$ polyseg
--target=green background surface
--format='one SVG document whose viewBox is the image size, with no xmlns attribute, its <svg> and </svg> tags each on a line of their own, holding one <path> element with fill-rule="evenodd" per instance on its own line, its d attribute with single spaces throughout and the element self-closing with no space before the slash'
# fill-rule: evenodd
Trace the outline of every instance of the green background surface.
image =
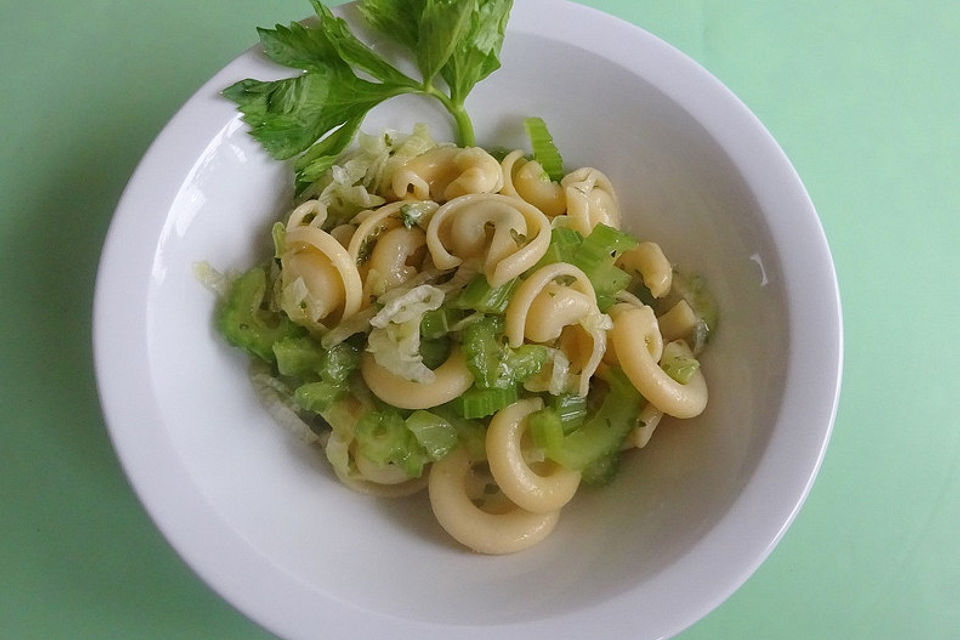
<svg viewBox="0 0 960 640">
<path fill-rule="evenodd" d="M 731 599 L 679 636 L 685 640 L 716 638 L 960 638 L 960 434 L 955 406 L 960 394 L 959 294 L 960 178 L 960 4 L 953 1 L 593 0 L 586 3 L 640 25 L 692 56 L 741 97 L 780 142 L 805 182 L 826 229 L 839 275 L 845 322 L 845 380 L 836 427 L 820 475 L 801 514 L 767 561 Z M 302 18 L 311 10 L 305 0 L 143 3 L 126 0 L 0 2 L 0 292 L 0 416 L 0 639 L 114 638 L 271 638 L 224 602 L 196 578 L 161 537 L 132 493 L 111 447 L 98 405 L 90 344 L 92 298 L 99 250 L 119 195 L 146 147 L 179 106 L 215 71 L 256 41 L 253 27 Z"/>
</svg>

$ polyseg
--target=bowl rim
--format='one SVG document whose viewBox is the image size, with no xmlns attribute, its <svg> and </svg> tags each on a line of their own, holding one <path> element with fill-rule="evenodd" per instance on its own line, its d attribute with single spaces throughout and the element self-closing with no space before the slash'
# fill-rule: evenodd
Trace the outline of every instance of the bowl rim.
<svg viewBox="0 0 960 640">
<path fill-rule="evenodd" d="M 692 59 L 640 27 L 594 9 L 564 0 L 525 0 L 514 5 L 508 30 L 573 43 L 642 77 L 691 115 L 724 150 L 763 210 L 777 212 L 765 220 L 781 255 L 783 278 L 788 285 L 789 351 L 783 402 L 777 421 L 804 418 L 812 427 L 802 434 L 774 430 L 764 455 L 727 513 L 676 563 L 657 577 L 665 598 L 689 604 L 644 623 L 645 631 L 659 637 L 674 635 L 706 615 L 742 585 L 772 551 L 803 506 L 823 459 L 837 413 L 843 360 L 840 292 L 825 233 L 809 196 L 786 155 L 763 125 L 729 89 Z M 604 618 L 606 632 L 638 634 L 637 622 L 622 614 L 629 610 L 630 590 L 592 607 L 546 619 L 484 627 L 459 626 L 397 618 L 363 610 L 314 590 L 315 604 L 307 614 L 287 593 L 309 588 L 260 555 L 236 535 L 213 535 L 231 531 L 191 483 L 188 472 L 177 472 L 178 452 L 149 425 L 163 423 L 149 371 L 128 368 L 131 359 L 149 360 L 144 329 L 148 320 L 146 291 L 131 294 L 125 287 L 130 277 L 147 279 L 163 221 L 138 219 L 137 204 L 147 198 L 171 203 L 184 176 L 168 170 L 162 185 L 154 179 L 158 168 L 187 167 L 206 143 L 196 132 L 210 129 L 211 118 L 222 126 L 223 104 L 216 96 L 221 88 L 240 77 L 259 50 L 254 46 L 223 67 L 179 109 L 148 149 L 123 192 L 107 235 L 97 274 L 93 314 L 94 359 L 101 404 L 112 442 L 130 483 L 155 524 L 182 558 L 212 589 L 254 621 L 283 637 L 303 638 L 312 623 L 336 615 L 355 638 L 368 637 L 389 628 L 395 637 L 444 638 L 484 637 L 492 631 L 564 635 L 591 630 L 588 619 Z M 798 447 L 813 464 L 786 478 L 781 473 Z M 158 456 L 175 462 L 164 476 L 142 473 Z M 701 581 L 704 566 L 724 566 L 733 570 L 716 573 L 711 581 Z M 771 487 L 788 499 L 774 505 L 764 504 Z M 148 427 L 135 434 L 123 426 L 140 422 Z M 216 555 L 201 537 L 216 537 Z M 118 314 L 117 297 L 127 300 Z M 247 580 L 253 570 L 258 580 Z"/>
</svg>

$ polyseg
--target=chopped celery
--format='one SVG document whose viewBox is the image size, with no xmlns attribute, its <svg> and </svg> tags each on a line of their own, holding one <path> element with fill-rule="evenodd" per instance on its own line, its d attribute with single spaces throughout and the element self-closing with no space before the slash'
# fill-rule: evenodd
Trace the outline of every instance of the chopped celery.
<svg viewBox="0 0 960 640">
<path fill-rule="evenodd" d="M 607 455 L 603 456 L 592 462 L 582 469 L 581 476 L 581 480 L 585 485 L 597 487 L 609 484 L 615 476 L 619 468 L 621 456 L 620 451 L 615 451 Z"/>
<path fill-rule="evenodd" d="M 551 230 L 551 239 L 546 252 L 543 257 L 539 260 L 533 269 L 538 269 L 544 266 L 558 262 L 563 262 L 572 263 L 575 255 L 583 240 L 583 236 L 580 233 L 573 229 L 562 227 L 556 227 Z"/>
<path fill-rule="evenodd" d="M 518 388 L 514 385 L 506 388 L 481 388 L 476 386 L 472 387 L 459 397 L 453 401 L 454 406 L 464 418 L 473 419 L 489 416 L 493 414 L 516 401 L 518 397 Z"/>
<path fill-rule="evenodd" d="M 449 338 L 443 336 L 437 339 L 425 340 L 421 340 L 419 351 L 424 365 L 431 370 L 436 368 L 443 364 L 449 356 L 452 344 Z"/>
<path fill-rule="evenodd" d="M 581 470 L 603 457 L 611 455 L 617 452 L 623 440 L 636 424 L 642 397 L 633 387 L 619 368 L 611 368 L 605 378 L 608 382 L 609 389 L 598 410 L 582 426 L 563 438 L 561 445 L 545 449 L 547 456 L 567 468 Z"/>
<path fill-rule="evenodd" d="M 459 443 L 466 449 L 471 459 L 477 461 L 486 460 L 485 444 L 486 428 L 483 422 L 477 420 L 464 418 L 456 409 L 453 402 L 432 408 L 431 412 L 448 421 L 456 431 Z"/>
<path fill-rule="evenodd" d="M 614 303 L 616 293 L 627 287 L 631 280 L 631 276 L 614 265 L 614 261 L 623 252 L 636 246 L 637 240 L 626 233 L 601 223 L 596 225 L 591 232 L 583 241 L 571 262 L 583 271 L 593 284 L 601 311 L 605 310 Z"/>
<path fill-rule="evenodd" d="M 325 358 L 324 352 L 318 343 L 308 336 L 288 336 L 274 342 L 272 349 L 276 360 L 279 373 L 285 376 L 301 378 L 310 377 L 317 373 L 323 366 Z"/>
<path fill-rule="evenodd" d="M 687 384 L 692 376 L 699 370 L 700 364 L 697 359 L 689 355 L 689 351 L 685 347 L 680 341 L 675 341 L 664 345 L 660 367 L 673 379 L 682 384 Z"/>
<path fill-rule="evenodd" d="M 434 413 L 423 410 L 417 410 L 405 419 L 405 424 L 408 430 L 412 432 L 419 443 L 431 460 L 440 460 L 456 447 L 458 443 L 458 436 L 457 431 L 451 423 Z"/>
<path fill-rule="evenodd" d="M 495 316 L 487 316 L 470 324 L 462 330 L 462 348 L 467 360 L 467 364 L 479 388 L 508 388 L 531 377 L 540 371 L 549 358 L 549 352 L 545 347 L 538 345 L 523 345 L 514 350 L 502 343 L 503 323 L 502 318 Z"/>
<path fill-rule="evenodd" d="M 445 335 L 450 331 L 450 327 L 461 320 L 464 315 L 464 311 L 444 305 L 437 309 L 425 312 L 421 320 L 420 329 L 421 337 L 426 340 L 435 339 L 439 338 Z"/>
<path fill-rule="evenodd" d="M 552 408 L 544 408 L 529 415 L 527 419 L 527 427 L 531 435 L 532 440 L 535 446 L 546 451 L 555 450 L 562 446 L 564 435 L 562 421 L 557 411 Z"/>
<path fill-rule="evenodd" d="M 405 422 L 398 412 L 390 410 L 369 412 L 358 421 L 354 428 L 354 436 L 357 442 L 358 454 L 379 465 L 383 466 L 392 463 L 401 468 L 409 477 L 419 477 L 422 473 L 423 465 L 428 461 L 427 456 L 414 435 L 406 426 Z"/>
<path fill-rule="evenodd" d="M 288 336 L 276 341 L 273 345 L 273 352 L 275 356 L 279 373 L 286 376 L 302 379 L 320 378 L 335 384 L 342 384 L 359 365 L 360 357 L 360 350 L 349 342 L 343 342 L 329 349 L 323 349 L 320 344 L 308 336 Z"/>
<path fill-rule="evenodd" d="M 626 288 L 631 280 L 631 276 L 610 262 L 599 264 L 590 270 L 583 269 L 593 285 L 597 298 L 598 306 L 601 311 L 605 311 L 616 302 L 616 294 Z"/>
<path fill-rule="evenodd" d="M 531 344 L 524 344 L 514 349 L 504 346 L 502 347 L 506 354 L 505 364 L 514 381 L 521 383 L 540 372 L 543 367 L 550 358 L 550 351 L 546 346 Z"/>
<path fill-rule="evenodd" d="M 672 289 L 690 305 L 696 315 L 705 322 L 708 334 L 716 330 L 719 312 L 716 300 L 707 287 L 705 279 L 699 274 L 690 274 L 674 271 L 672 282 Z"/>
<path fill-rule="evenodd" d="M 314 413 L 320 413 L 327 410 L 332 403 L 347 393 L 348 387 L 345 383 L 337 383 L 325 380 L 303 384 L 297 387 L 294 393 L 294 399 L 298 406 Z"/>
<path fill-rule="evenodd" d="M 509 386 L 511 382 L 509 374 L 505 369 L 502 357 L 503 347 L 498 340 L 498 336 L 502 333 L 502 323 L 498 318 L 486 317 L 465 327 L 462 333 L 462 348 L 466 357 L 467 365 L 474 377 L 478 386 L 487 388 Z"/>
<path fill-rule="evenodd" d="M 615 266 L 614 262 L 619 255 L 637 244 L 637 240 L 629 234 L 603 224 L 597 224 L 589 235 L 585 238 L 575 230 L 563 228 L 554 228 L 551 233 L 551 242 L 546 253 L 537 264 L 535 268 L 558 262 L 566 262 L 580 268 L 591 282 L 597 295 L 598 305 L 601 311 L 606 311 L 615 301 L 616 293 L 626 288 L 631 282 L 631 276 Z"/>
<path fill-rule="evenodd" d="M 282 222 L 279 221 L 274 223 L 271 229 L 271 234 L 274 246 L 274 258 L 279 260 L 286 250 L 286 225 Z"/>
<path fill-rule="evenodd" d="M 216 314 L 216 327 L 227 341 L 268 362 L 274 362 L 273 344 L 281 338 L 303 334 L 303 330 L 282 314 L 270 312 L 262 307 L 268 287 L 267 275 L 264 268 L 256 267 L 246 272 L 233 281 Z"/>
<path fill-rule="evenodd" d="M 595 256 L 616 257 L 638 245 L 638 240 L 631 235 L 608 225 L 600 223 L 594 227 L 589 235 L 584 239 L 579 256 L 583 259 L 595 260 Z"/>
<path fill-rule="evenodd" d="M 557 414 L 561 422 L 564 434 L 569 433 L 582 425 L 587 415 L 587 398 L 573 393 L 564 393 L 557 396 L 551 396 L 550 406 Z"/>
<path fill-rule="evenodd" d="M 324 352 L 325 357 L 322 365 L 318 372 L 322 378 L 337 382 L 344 382 L 360 365 L 361 349 L 350 341 L 345 341 L 334 346 Z"/>
<path fill-rule="evenodd" d="M 495 288 L 491 287 L 483 274 L 477 274 L 451 303 L 454 308 L 461 309 L 471 309 L 482 313 L 501 314 L 506 310 L 511 294 L 518 283 L 518 279 L 511 280 Z"/>
<path fill-rule="evenodd" d="M 524 125 L 531 144 L 535 160 L 540 163 L 550 180 L 558 183 L 564 175 L 563 160 L 542 118 L 536 117 L 529 117 L 524 120 Z"/>
</svg>

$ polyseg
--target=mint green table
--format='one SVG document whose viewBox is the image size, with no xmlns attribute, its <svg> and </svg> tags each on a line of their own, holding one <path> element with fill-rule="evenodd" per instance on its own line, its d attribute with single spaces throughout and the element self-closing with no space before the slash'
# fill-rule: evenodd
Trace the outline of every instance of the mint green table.
<svg viewBox="0 0 960 640">
<path fill-rule="evenodd" d="M 591 0 L 587 3 L 643 26 L 698 60 L 745 101 L 778 139 L 801 174 L 820 213 L 836 259 L 845 313 L 846 365 L 838 421 L 822 470 L 802 513 L 768 560 L 733 597 L 681 635 L 681 639 L 960 638 L 960 283 L 960 5 L 950 0 L 805 0 Z M 311 11 L 307 0 L 233 0 L 226 2 L 102 0 L 29 2 L 0 2 L 0 322 L 0 604 L 0 638 L 53 640 L 85 638 L 192 639 L 271 637 L 218 598 L 189 571 L 156 531 L 125 481 L 102 422 L 92 370 L 90 311 L 99 249 L 120 191 L 149 143 L 172 114 L 205 79 L 255 41 L 254 26 L 299 19 Z"/>
</svg>

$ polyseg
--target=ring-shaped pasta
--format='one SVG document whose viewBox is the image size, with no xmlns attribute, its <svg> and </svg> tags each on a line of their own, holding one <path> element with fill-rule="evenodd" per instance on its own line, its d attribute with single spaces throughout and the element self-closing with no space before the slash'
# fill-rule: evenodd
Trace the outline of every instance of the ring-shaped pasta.
<svg viewBox="0 0 960 640">
<path fill-rule="evenodd" d="M 404 409 L 426 409 L 449 402 L 464 393 L 474 382 L 473 375 L 467 367 L 465 357 L 459 347 L 454 347 L 446 361 L 433 371 L 435 375 L 434 381 L 430 383 L 421 383 L 408 380 L 388 370 L 376 362 L 372 353 L 364 351 L 360 368 L 362 377 L 371 391 L 381 400 L 396 407 Z"/>
<path fill-rule="evenodd" d="M 409 264 L 410 258 L 416 258 L 427 242 L 423 230 L 416 227 L 409 229 L 401 225 L 390 229 L 381 235 L 373 249 L 365 266 L 367 273 L 362 287 L 367 297 L 379 297 L 389 290 L 408 281 L 417 274 L 418 266 Z"/>
<path fill-rule="evenodd" d="M 539 162 L 525 160 L 522 150 L 516 150 L 506 155 L 501 163 L 503 175 L 503 186 L 500 191 L 501 194 L 517 197 L 535 206 L 548 216 L 552 217 L 566 213 L 566 198 L 564 188 L 559 184 L 550 180 L 547 176 Z"/>
<path fill-rule="evenodd" d="M 593 168 L 586 167 L 577 170 L 565 176 L 561 181 L 566 197 L 567 214 L 570 218 L 570 227 L 587 236 L 599 222 L 615 228 L 620 228 L 621 218 L 619 203 L 613 187 L 606 175 Z"/>
<path fill-rule="evenodd" d="M 664 413 L 652 404 L 648 402 L 640 412 L 638 416 L 638 420 L 639 425 L 633 428 L 625 439 L 621 447 L 621 451 L 632 448 L 642 448 L 646 446 L 651 439 L 654 432 L 661 421 Z"/>
<path fill-rule="evenodd" d="M 688 337 L 695 329 L 699 319 L 689 304 L 685 300 L 681 300 L 658 318 L 658 324 L 664 341 L 669 342 L 679 339 Z"/>
<path fill-rule="evenodd" d="M 511 347 L 516 348 L 523 344 L 528 325 L 535 325 L 545 318 L 530 318 L 531 306 L 544 289 L 557 278 L 572 277 L 574 280 L 570 287 L 588 298 L 596 308 L 596 294 L 588 277 L 577 267 L 568 263 L 558 262 L 540 268 L 524 280 L 513 293 L 505 312 L 505 333 Z"/>
<path fill-rule="evenodd" d="M 524 330 L 525 339 L 534 342 L 545 343 L 559 338 L 564 328 L 569 325 L 574 324 L 591 313 L 598 311 L 596 300 L 586 294 L 552 281 L 546 284 L 533 300 L 529 308 Z"/>
<path fill-rule="evenodd" d="M 488 425 L 485 443 L 489 469 L 498 486 L 511 501 L 524 510 L 534 513 L 547 513 L 559 510 L 572 499 L 579 485 L 581 476 L 580 472 L 568 469 L 550 461 L 546 462 L 547 474 L 540 474 L 531 469 L 523 457 L 521 441 L 527 429 L 527 416 L 543 407 L 543 400 L 537 397 L 517 401 L 496 413 Z"/>
<path fill-rule="evenodd" d="M 359 264 L 364 247 L 370 242 L 385 232 L 402 224 L 399 217 L 402 207 L 410 203 L 402 201 L 385 204 L 375 210 L 367 210 L 356 215 L 351 222 L 357 226 L 351 238 L 347 249 L 355 264 Z M 435 212 L 438 205 L 434 202 L 425 201 L 420 204 Z"/>
<path fill-rule="evenodd" d="M 471 194 L 458 197 L 441 206 L 432 216 L 427 228 L 427 246 L 435 265 L 441 269 L 453 269 L 469 258 L 482 257 L 482 270 L 491 287 L 497 287 L 516 277 L 533 266 L 546 253 L 550 240 L 551 230 L 548 218 L 536 207 L 519 199 L 499 194 Z M 491 235 L 487 227 L 492 224 L 494 228 Z"/>
<path fill-rule="evenodd" d="M 559 518 L 559 511 L 537 514 L 516 507 L 503 513 L 489 513 L 476 506 L 471 499 L 467 490 L 468 477 L 471 473 L 471 461 L 466 451 L 461 447 L 433 464 L 429 475 L 428 490 L 432 510 L 440 525 L 459 542 L 476 551 L 489 554 L 503 554 L 517 552 L 539 543 L 553 531 Z"/>
<path fill-rule="evenodd" d="M 636 389 L 654 406 L 669 415 L 679 418 L 691 418 L 700 414 L 706 406 L 708 397 L 707 387 L 702 372 L 698 369 L 685 385 L 673 379 L 658 365 L 659 357 L 651 354 L 650 346 L 654 335 L 661 343 L 660 351 L 662 355 L 662 341 L 653 312 L 649 307 L 641 309 L 628 305 L 614 305 L 610 312 L 614 323 L 610 333 L 620 365 Z M 692 352 L 683 344 L 683 355 L 692 357 Z M 637 347 L 646 344 L 648 348 Z"/>
<path fill-rule="evenodd" d="M 282 271 L 281 282 L 284 289 L 300 279 L 305 287 L 306 306 L 313 311 L 308 315 L 301 310 L 288 309 L 288 315 L 310 329 L 326 330 L 327 326 L 324 321 L 340 307 L 339 322 L 351 316 L 359 310 L 362 300 L 362 282 L 355 263 L 341 244 L 331 235 L 314 226 L 308 225 L 295 227 L 287 231 L 285 240 L 287 248 L 281 258 Z"/>
<path fill-rule="evenodd" d="M 392 178 L 392 190 L 399 200 L 411 197 L 421 200 L 449 200 L 467 194 L 490 193 L 499 191 L 503 183 L 503 177 L 500 165 L 488 152 L 478 147 L 459 148 L 455 147 L 437 147 L 411 159 L 396 169 Z"/>
<path fill-rule="evenodd" d="M 311 199 L 306 201 L 295 207 L 289 216 L 286 226 L 288 231 L 294 228 L 302 226 L 313 226 L 319 229 L 325 221 L 328 215 L 327 207 L 321 200 L 315 199 Z"/>
<path fill-rule="evenodd" d="M 337 226 L 330 230 L 329 232 L 344 248 L 348 247 L 351 239 L 356 229 L 353 225 L 345 223 Z"/>
<path fill-rule="evenodd" d="M 671 289 L 673 269 L 671 264 L 657 243 L 647 241 L 640 243 L 632 249 L 622 254 L 616 264 L 627 271 L 634 271 L 639 273 L 643 282 L 654 298 L 659 298 L 667 294 Z"/>
</svg>

